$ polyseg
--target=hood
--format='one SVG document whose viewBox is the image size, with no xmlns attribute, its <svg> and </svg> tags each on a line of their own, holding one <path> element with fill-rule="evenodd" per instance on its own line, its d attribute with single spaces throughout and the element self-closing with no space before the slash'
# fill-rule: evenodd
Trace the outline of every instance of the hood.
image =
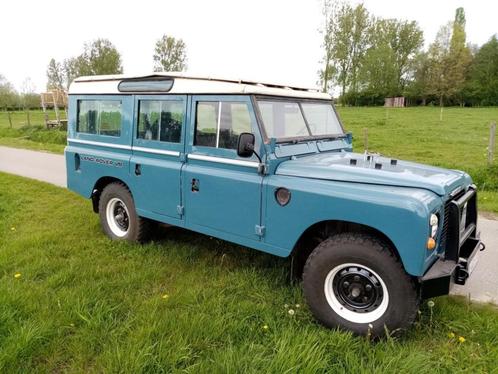
<svg viewBox="0 0 498 374">
<path fill-rule="evenodd" d="M 283 175 L 317 179 L 359 183 L 427 189 L 441 196 L 448 194 L 460 186 L 467 186 L 472 183 L 469 175 L 464 172 L 446 169 L 410 162 L 402 161 L 372 154 L 362 154 L 347 152 L 327 152 L 293 159 L 282 162 L 276 170 L 276 175 Z"/>
</svg>

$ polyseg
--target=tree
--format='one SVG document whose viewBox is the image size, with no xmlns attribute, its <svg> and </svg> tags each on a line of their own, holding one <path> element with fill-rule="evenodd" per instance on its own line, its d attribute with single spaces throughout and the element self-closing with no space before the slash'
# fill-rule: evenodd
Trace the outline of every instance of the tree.
<svg viewBox="0 0 498 374">
<path fill-rule="evenodd" d="M 371 97 L 371 103 L 377 102 L 382 103 L 385 96 L 398 96 L 402 94 L 409 76 L 409 73 L 412 67 L 414 57 L 421 47 L 423 42 L 423 34 L 416 22 L 401 21 L 394 19 L 375 19 L 371 23 L 368 33 L 368 42 L 369 46 L 362 61 L 360 72 L 360 77 L 363 93 Z"/>
<path fill-rule="evenodd" d="M 83 53 L 75 57 L 65 59 L 61 64 L 54 62 L 54 64 L 50 63 L 47 71 L 47 75 L 51 72 L 58 72 L 52 75 L 58 79 L 52 79 L 61 85 L 58 87 L 68 89 L 72 81 L 79 76 L 114 74 L 121 74 L 123 71 L 121 60 L 121 56 L 114 45 L 108 39 L 98 39 L 90 43 L 85 43 Z M 49 76 L 49 83 L 51 81 Z"/>
<path fill-rule="evenodd" d="M 58 62 L 53 58 L 49 62 L 47 69 L 47 90 L 58 89 L 63 89 L 64 85 L 64 72 L 62 64 Z"/>
<path fill-rule="evenodd" d="M 353 94 L 358 93 L 358 74 L 361 67 L 362 60 L 367 49 L 368 31 L 370 24 L 370 18 L 368 12 L 361 3 L 353 9 L 352 16 L 352 26 L 350 40 L 351 41 L 349 53 L 350 57 L 350 65 L 351 69 L 350 73 L 351 77 L 351 83 L 350 88 Z M 347 25 L 348 21 L 344 23 Z"/>
<path fill-rule="evenodd" d="M 82 56 L 74 57 L 65 59 L 62 64 L 64 87 L 68 89 L 73 80 L 79 76 L 87 74 L 86 62 Z"/>
<path fill-rule="evenodd" d="M 440 120 L 442 120 L 444 99 L 456 93 L 456 89 L 455 85 L 452 81 L 451 73 L 449 69 L 450 63 L 450 38 L 452 25 L 450 23 L 441 27 L 434 42 L 430 46 L 428 52 L 428 61 L 427 78 L 428 76 L 427 94 L 435 95 L 439 99 L 440 109 Z"/>
<path fill-rule="evenodd" d="M 454 94 L 463 106 L 463 99 L 462 94 L 469 72 L 472 59 L 472 55 L 470 49 L 466 46 L 465 19 L 464 9 L 460 7 L 456 9 L 455 18 L 453 24 L 448 60 L 448 65 L 449 73 L 452 79 Z"/>
<path fill-rule="evenodd" d="M 470 49 L 466 46 L 465 25 L 465 18 L 463 8 L 457 8 L 454 21 L 442 27 L 436 37 L 436 39 L 429 48 L 428 84 L 427 89 L 427 93 L 435 95 L 439 98 L 440 109 L 440 121 L 443 117 L 443 108 L 445 99 L 460 96 L 461 105 L 463 105 L 463 100 L 461 97 L 461 93 L 464 88 L 471 61 L 471 54 Z"/>
<path fill-rule="evenodd" d="M 90 43 L 85 43 L 83 54 L 77 57 L 74 65 L 79 75 L 94 75 L 117 74 L 121 74 L 123 71 L 121 60 L 121 56 L 114 45 L 108 39 L 98 39 Z"/>
<path fill-rule="evenodd" d="M 21 103 L 24 109 L 36 108 L 40 107 L 40 99 L 39 95 L 35 93 L 36 88 L 30 77 L 26 77 L 22 84 L 20 97 Z"/>
<path fill-rule="evenodd" d="M 377 20 L 373 22 L 369 31 L 369 47 L 366 52 L 362 62 L 359 75 L 361 94 L 363 104 L 380 104 L 386 96 L 392 96 L 397 95 L 397 87 L 396 58 L 394 52 L 389 43 L 389 38 L 386 27 L 389 24 L 384 20 Z"/>
<path fill-rule="evenodd" d="M 0 75 L 0 109 L 4 110 L 18 106 L 19 100 L 18 94 L 11 83 L 2 75 Z"/>
<path fill-rule="evenodd" d="M 345 98 L 347 88 L 355 94 L 358 89 L 358 74 L 362 59 L 365 53 L 367 46 L 367 32 L 370 22 L 370 18 L 367 10 L 361 4 L 353 8 L 348 4 L 342 3 L 324 4 L 325 13 L 328 17 L 323 33 L 324 40 L 323 45 L 325 49 L 325 56 L 324 58 L 325 68 L 319 72 L 322 84 L 322 87 L 328 86 L 332 78 L 340 85 L 342 98 Z M 334 69 L 330 68 L 333 63 Z"/>
<path fill-rule="evenodd" d="M 493 37 L 478 50 L 475 56 L 470 73 L 469 86 L 472 95 L 480 105 L 498 105 L 498 40 L 495 34 Z"/>
<path fill-rule="evenodd" d="M 428 88 L 429 81 L 428 80 L 428 71 L 429 67 L 428 52 L 420 52 L 414 57 L 412 62 L 411 67 L 409 74 L 407 86 L 405 90 L 405 96 L 408 96 L 410 98 L 421 99 L 421 104 L 425 106 L 426 105 Z"/>
<path fill-rule="evenodd" d="M 403 90 L 405 86 L 408 73 L 414 60 L 414 58 L 424 43 L 423 32 L 415 21 L 410 22 L 406 21 L 395 21 L 393 29 L 395 31 L 392 35 L 390 45 L 394 52 L 396 63 L 397 82 L 400 89 Z"/>
<path fill-rule="evenodd" d="M 165 71 L 184 71 L 187 67 L 186 63 L 187 59 L 186 50 L 186 45 L 182 39 L 177 39 L 171 36 L 163 35 L 156 43 L 153 57 L 154 65 L 154 71 L 158 72 Z"/>
</svg>

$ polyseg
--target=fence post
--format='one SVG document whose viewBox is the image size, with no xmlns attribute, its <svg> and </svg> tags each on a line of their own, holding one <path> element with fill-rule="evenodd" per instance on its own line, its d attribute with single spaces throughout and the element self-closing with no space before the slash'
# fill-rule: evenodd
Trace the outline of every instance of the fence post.
<svg viewBox="0 0 498 374">
<path fill-rule="evenodd" d="M 27 115 L 27 122 L 28 126 L 31 126 L 30 116 L 30 112 L 28 108 L 26 113 Z"/>
<path fill-rule="evenodd" d="M 10 124 L 10 128 L 12 128 L 12 120 L 10 111 L 7 111 L 9 123 Z"/>
<path fill-rule="evenodd" d="M 492 121 L 490 128 L 490 132 L 488 150 L 488 165 L 492 164 L 494 160 L 495 143 L 496 137 L 496 121 Z"/>
<path fill-rule="evenodd" d="M 368 151 L 368 128 L 364 128 L 364 147 L 365 151 Z"/>
</svg>

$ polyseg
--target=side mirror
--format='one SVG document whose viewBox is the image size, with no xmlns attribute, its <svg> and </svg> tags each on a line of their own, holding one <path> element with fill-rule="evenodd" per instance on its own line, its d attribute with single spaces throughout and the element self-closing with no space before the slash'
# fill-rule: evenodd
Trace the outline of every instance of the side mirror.
<svg viewBox="0 0 498 374">
<path fill-rule="evenodd" d="M 250 133 L 241 133 L 238 138 L 237 155 L 240 157 L 248 158 L 252 156 L 254 153 L 255 138 L 254 134 Z"/>
</svg>

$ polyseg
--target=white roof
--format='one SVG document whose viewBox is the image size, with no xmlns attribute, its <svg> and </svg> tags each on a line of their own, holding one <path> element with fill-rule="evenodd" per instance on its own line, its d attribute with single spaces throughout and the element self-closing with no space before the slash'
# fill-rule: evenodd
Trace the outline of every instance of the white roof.
<svg viewBox="0 0 498 374">
<path fill-rule="evenodd" d="M 234 79 L 219 77 L 198 76 L 194 75 L 176 72 L 157 72 L 145 75 L 109 75 L 87 76 L 76 78 L 71 85 L 69 89 L 69 94 L 123 94 L 118 90 L 118 86 L 121 81 L 128 79 L 134 79 L 158 77 L 169 77 L 174 79 L 174 83 L 172 89 L 165 94 L 255 94 L 307 98 L 331 100 L 331 96 L 326 93 L 321 93 L 317 89 L 264 82 L 260 82 L 253 80 Z"/>
</svg>

